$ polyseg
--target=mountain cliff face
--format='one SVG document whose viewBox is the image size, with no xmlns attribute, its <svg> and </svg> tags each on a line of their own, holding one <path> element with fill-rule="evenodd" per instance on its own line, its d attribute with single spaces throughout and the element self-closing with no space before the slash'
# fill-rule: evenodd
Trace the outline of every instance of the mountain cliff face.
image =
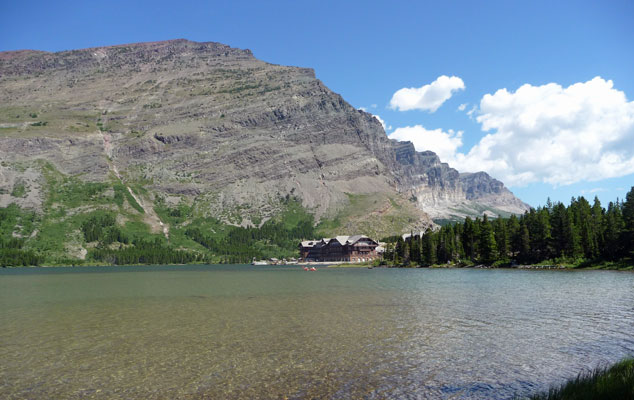
<svg viewBox="0 0 634 400">
<path fill-rule="evenodd" d="M 484 172 L 470 173 L 460 173 L 446 163 L 442 163 L 437 155 L 431 151 L 417 152 L 411 142 L 393 142 L 392 145 L 399 165 L 400 185 L 399 190 L 404 193 L 409 193 L 419 208 L 423 210 L 436 220 L 457 220 L 486 213 L 490 216 L 507 216 L 511 214 L 520 214 L 531 208 L 517 198 L 499 181 L 492 178 Z"/>
<path fill-rule="evenodd" d="M 200 216 L 211 216 L 230 224 L 257 225 L 280 212 L 286 198 L 295 198 L 320 221 L 339 221 L 331 228 L 352 233 L 387 234 L 398 230 L 421 229 L 431 225 L 431 218 L 457 218 L 486 211 L 520 213 L 528 208 L 501 184 L 484 173 L 460 174 L 429 152 L 415 152 L 411 143 L 390 141 L 374 116 L 354 108 L 320 82 L 311 69 L 274 65 L 256 59 L 249 50 L 235 49 L 222 44 L 176 40 L 57 52 L 25 51 L 0 52 L 0 207 L 13 202 L 40 211 L 50 206 L 51 173 L 86 182 L 113 182 L 124 185 L 144 210 L 143 220 L 157 232 L 170 230 L 152 210 L 156 203 L 187 204 Z M 72 212 L 81 212 L 81 204 Z"/>
</svg>

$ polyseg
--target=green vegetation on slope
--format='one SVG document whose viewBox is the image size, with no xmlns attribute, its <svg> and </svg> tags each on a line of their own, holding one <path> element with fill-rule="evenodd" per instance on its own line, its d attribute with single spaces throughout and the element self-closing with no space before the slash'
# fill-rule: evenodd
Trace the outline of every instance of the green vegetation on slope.
<svg viewBox="0 0 634 400">
<path fill-rule="evenodd" d="M 420 222 L 420 219 L 424 217 L 423 213 L 416 209 L 413 203 L 399 197 L 394 198 L 384 193 L 358 194 L 348 194 L 348 202 L 338 213 L 330 218 L 323 218 L 316 228 L 316 237 L 330 237 L 344 233 L 356 233 L 365 234 L 371 237 L 381 237 L 405 231 L 410 227 Z"/>
<path fill-rule="evenodd" d="M 48 163 L 38 163 L 46 182 L 44 190 L 46 196 L 40 212 L 27 211 L 14 204 L 0 210 L 0 266 L 36 265 L 153 264 L 208 262 L 250 262 L 252 258 L 298 257 L 298 240 L 314 237 L 314 219 L 295 198 L 280 199 L 280 213 L 256 227 L 244 227 L 229 225 L 200 211 L 205 208 L 204 203 L 169 205 L 160 196 L 155 199 L 154 208 L 160 219 L 170 227 L 169 240 L 160 232 L 152 232 L 142 208 L 122 183 L 114 177 L 104 182 L 86 182 L 76 177 L 63 175 Z M 131 185 L 136 194 L 147 201 L 152 195 L 138 182 Z"/>
<path fill-rule="evenodd" d="M 586 374 L 581 374 L 558 388 L 552 388 L 546 393 L 538 394 L 529 398 L 532 400 L 592 400 L 613 399 L 630 400 L 634 399 L 634 359 L 628 359 L 620 362 L 608 368 L 600 368 Z"/>
<path fill-rule="evenodd" d="M 35 213 L 21 210 L 17 205 L 12 204 L 5 208 L 0 208 L 0 266 L 4 267 L 12 265 L 37 265 L 42 261 L 42 257 L 37 254 L 32 250 L 24 249 L 24 244 L 33 231 L 37 218 Z"/>
<path fill-rule="evenodd" d="M 284 210 L 276 218 L 266 221 L 259 227 L 245 227 L 225 226 L 223 230 L 213 229 L 204 229 L 205 225 L 212 224 L 219 228 L 222 224 L 218 221 L 210 218 L 204 219 L 195 219 L 185 230 L 185 236 L 204 247 L 213 254 L 220 257 L 220 262 L 236 263 L 249 262 L 254 258 L 260 259 L 264 258 L 281 257 L 289 258 L 298 256 L 297 244 L 299 240 L 314 237 L 314 221 L 312 216 L 303 209 L 298 201 L 293 199 L 287 199 L 283 202 Z"/>
</svg>

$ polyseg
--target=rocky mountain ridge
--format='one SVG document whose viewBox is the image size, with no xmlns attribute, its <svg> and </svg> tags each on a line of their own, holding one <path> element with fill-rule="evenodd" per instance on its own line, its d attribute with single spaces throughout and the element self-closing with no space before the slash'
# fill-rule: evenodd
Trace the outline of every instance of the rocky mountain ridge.
<svg viewBox="0 0 634 400">
<path fill-rule="evenodd" d="M 232 225 L 258 225 L 280 211 L 283 198 L 295 198 L 319 220 L 338 220 L 332 229 L 377 234 L 429 227 L 432 219 L 448 219 L 488 213 L 521 213 L 529 207 L 516 198 L 499 182 L 484 173 L 462 174 L 443 163 L 431 152 L 416 152 L 411 143 L 389 140 L 376 117 L 356 109 L 318 80 L 312 69 L 274 65 L 256 59 L 251 52 L 212 42 L 200 43 L 182 40 L 122 45 L 53 53 L 26 50 L 0 53 L 0 207 L 12 203 L 41 210 L 48 192 L 42 165 L 51 167 L 61 174 L 88 182 L 122 182 L 148 210 L 143 218 L 157 233 L 163 230 L 149 208 L 158 201 L 173 205 L 188 204 L 201 216 L 212 216 Z M 25 195 L 15 196 L 17 186 L 25 188 Z"/>
<path fill-rule="evenodd" d="M 490 217 L 505 216 L 512 214 L 520 214 L 529 209 L 529 206 L 517 198 L 505 187 L 503 183 L 491 177 L 486 172 L 462 173 L 442 162 L 436 154 L 430 151 L 417 152 L 411 142 L 402 142 L 392 141 L 397 161 L 400 165 L 401 184 L 399 190 L 405 193 L 409 193 L 416 202 L 419 208 L 426 211 L 432 218 L 439 220 L 456 220 L 463 219 L 468 216 L 476 216 L 485 213 Z"/>
</svg>

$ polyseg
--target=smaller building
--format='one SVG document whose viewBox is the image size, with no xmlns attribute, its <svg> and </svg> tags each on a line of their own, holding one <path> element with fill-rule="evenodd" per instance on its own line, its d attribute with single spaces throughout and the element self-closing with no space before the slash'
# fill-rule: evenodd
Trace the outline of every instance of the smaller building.
<svg viewBox="0 0 634 400">
<path fill-rule="evenodd" d="M 425 233 L 424 231 L 418 231 L 420 232 L 415 232 L 407 233 L 402 235 L 402 239 L 405 241 L 413 239 L 419 239 L 423 237 Z"/>
<path fill-rule="evenodd" d="M 299 245 L 300 254 L 303 261 L 330 262 L 328 261 L 351 262 L 362 262 L 371 261 L 381 256 L 377 250 L 379 243 L 364 235 L 355 235 L 353 236 L 338 236 L 334 238 L 323 238 L 319 240 L 314 240 L 302 241 Z"/>
</svg>

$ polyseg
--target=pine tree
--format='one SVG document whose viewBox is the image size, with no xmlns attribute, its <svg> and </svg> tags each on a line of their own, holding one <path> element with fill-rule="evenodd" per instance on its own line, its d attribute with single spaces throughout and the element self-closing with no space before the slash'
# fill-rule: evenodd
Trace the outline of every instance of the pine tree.
<svg viewBox="0 0 634 400">
<path fill-rule="evenodd" d="M 501 218 L 497 218 L 494 224 L 495 237 L 495 241 L 497 246 L 497 260 L 504 260 L 508 258 L 509 248 L 509 237 L 506 222 Z"/>
<path fill-rule="evenodd" d="M 396 243 L 394 253 L 394 257 L 393 261 L 395 265 L 397 265 L 401 264 L 403 260 L 404 244 L 402 237 L 399 237 L 399 238 Z"/>
<path fill-rule="evenodd" d="M 623 255 L 625 256 L 634 257 L 634 185 L 627 194 L 622 206 L 623 226 L 622 241 L 621 239 Z"/>
<path fill-rule="evenodd" d="M 447 257 L 446 262 L 455 261 L 457 257 L 456 250 L 456 241 L 455 226 L 448 226 L 446 230 L 446 237 L 445 239 L 446 243 L 446 247 Z"/>
<path fill-rule="evenodd" d="M 595 233 L 592 228 L 592 211 L 589 202 L 583 197 L 578 197 L 577 204 L 575 210 L 576 213 L 575 218 L 575 224 L 577 225 L 580 237 L 581 246 L 585 257 L 591 259 L 595 257 L 597 252 Z"/>
<path fill-rule="evenodd" d="M 574 223 L 574 209 L 572 206 L 567 209 L 564 230 L 564 237 L 565 247 L 564 252 L 566 256 L 575 259 L 581 256 L 582 250 L 578 229 Z"/>
<path fill-rule="evenodd" d="M 525 263 L 530 261 L 531 253 L 530 245 L 531 241 L 529 231 L 526 223 L 526 219 L 524 218 L 520 220 L 519 239 L 519 251 L 518 258 L 520 262 Z"/>
<path fill-rule="evenodd" d="M 568 248 L 566 231 L 568 222 L 568 213 L 565 206 L 559 202 L 552 207 L 551 218 L 551 235 L 553 239 L 553 250 L 556 257 L 566 257 L 566 249 Z"/>
<path fill-rule="evenodd" d="M 507 224 L 508 228 L 509 236 L 510 243 L 509 244 L 512 257 L 517 257 L 520 251 L 520 223 L 518 218 L 513 214 L 508 220 Z"/>
<path fill-rule="evenodd" d="M 604 232 L 605 245 L 601 248 L 603 249 L 602 256 L 608 260 L 616 260 L 622 252 L 621 249 L 621 235 L 624 230 L 624 224 L 621 212 L 621 209 L 617 204 L 610 202 L 604 218 L 605 227 Z"/>
<path fill-rule="evenodd" d="M 409 257 L 410 261 L 415 263 L 419 265 L 421 261 L 420 257 L 421 253 L 420 244 L 420 240 L 412 236 L 411 238 L 410 247 L 410 253 Z"/>
<path fill-rule="evenodd" d="M 549 210 L 544 208 L 538 211 L 536 215 L 534 238 L 536 246 L 535 253 L 537 253 L 537 258 L 541 260 L 552 258 L 552 241 L 550 219 L 550 215 Z"/>
<path fill-rule="evenodd" d="M 465 254 L 462 242 L 462 238 L 464 225 L 460 224 L 456 224 L 454 227 L 454 235 L 455 239 L 454 244 L 455 253 L 454 258 L 457 261 L 461 261 L 465 258 Z"/>
<path fill-rule="evenodd" d="M 602 250 L 605 246 L 605 224 L 604 220 L 605 214 L 605 210 L 602 208 L 601 203 L 597 196 L 595 196 L 591 212 L 592 216 L 591 228 L 594 233 L 594 246 L 596 250 L 594 257 L 601 256 Z"/>
<path fill-rule="evenodd" d="M 435 238 L 436 234 L 429 229 L 428 229 L 423 238 L 423 263 L 426 265 L 432 265 L 437 263 L 437 253 L 436 242 Z"/>
<path fill-rule="evenodd" d="M 479 245 L 480 249 L 480 260 L 486 264 L 490 264 L 496 261 L 497 253 L 497 248 L 494 234 L 492 226 L 488 219 L 486 213 L 480 225 Z"/>
<path fill-rule="evenodd" d="M 408 265 L 410 261 L 410 241 L 406 241 L 403 243 L 402 258 L 402 264 L 404 265 Z"/>
</svg>

